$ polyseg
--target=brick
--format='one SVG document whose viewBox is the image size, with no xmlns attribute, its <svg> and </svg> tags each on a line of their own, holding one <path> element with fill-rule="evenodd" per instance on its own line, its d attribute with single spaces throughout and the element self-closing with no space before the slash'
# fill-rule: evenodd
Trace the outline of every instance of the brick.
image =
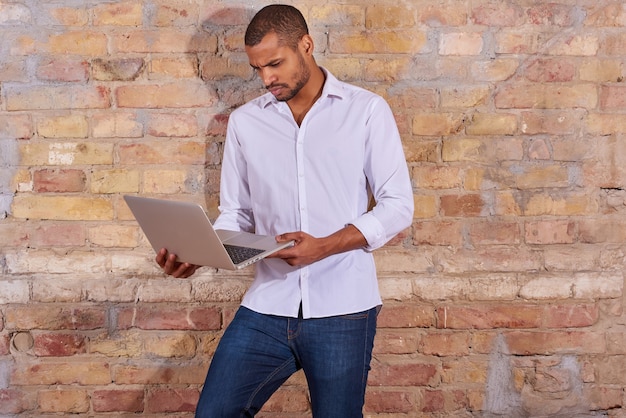
<svg viewBox="0 0 626 418">
<path fill-rule="evenodd" d="M 88 235 L 89 241 L 93 246 L 112 248 L 133 248 L 137 246 L 138 229 L 136 226 L 114 225 L 101 225 L 92 228 L 88 228 Z"/>
<path fill-rule="evenodd" d="M 416 135 L 425 136 L 438 136 L 451 135 L 459 132 L 463 128 L 464 120 L 464 115 L 455 113 L 422 113 L 414 116 L 412 124 L 412 133 Z"/>
<path fill-rule="evenodd" d="M 607 219 L 601 219 L 597 220 L 591 219 L 588 219 L 579 221 L 579 231 L 580 241 L 586 243 L 622 243 L 626 236 L 626 223 L 617 220 Z"/>
<path fill-rule="evenodd" d="M 134 308 L 122 309 L 117 313 L 118 327 L 121 329 L 127 329 L 131 327 L 147 330 L 217 330 L 221 329 L 221 314 L 219 310 L 213 307 L 201 308 L 164 308 L 166 307 L 152 308 L 147 307 L 145 308 Z"/>
<path fill-rule="evenodd" d="M 585 25 L 597 27 L 624 27 L 626 20 L 626 11 L 623 4 L 619 2 L 614 3 L 610 2 L 607 4 L 600 4 L 590 10 L 586 17 Z"/>
<path fill-rule="evenodd" d="M 52 54 L 66 54 L 88 56 L 101 56 L 107 54 L 107 36 L 103 33 L 92 31 L 71 31 L 49 36 L 48 43 L 48 51 Z"/>
<path fill-rule="evenodd" d="M 438 48 L 438 53 L 443 56 L 448 55 L 467 56 L 480 55 L 484 47 L 484 42 L 481 33 L 471 33 L 462 32 L 458 33 L 446 33 L 442 34 L 440 40 Z"/>
<path fill-rule="evenodd" d="M 565 111 L 540 110 L 538 111 L 528 111 L 522 112 L 520 128 L 523 133 L 527 135 L 547 134 L 560 135 L 573 134 L 581 129 L 583 125 L 581 122 L 586 117 L 581 112 L 569 110 Z"/>
<path fill-rule="evenodd" d="M 576 14 L 576 8 L 567 4 L 550 3 L 540 4 L 532 5 L 526 10 L 527 22 L 534 25 L 547 25 L 554 26 L 569 27 L 576 24 L 577 15 Z"/>
<path fill-rule="evenodd" d="M 416 409 L 417 403 L 412 392 L 408 391 L 405 392 L 396 390 L 367 390 L 364 410 L 365 412 L 382 413 L 410 413 Z"/>
<path fill-rule="evenodd" d="M 414 27 L 416 20 L 416 18 L 414 13 L 405 7 L 398 5 L 378 5 L 374 4 L 367 7 L 365 11 L 365 27 L 369 29 L 373 28 L 380 29 L 393 28 Z"/>
<path fill-rule="evenodd" d="M 57 306 L 45 307 L 34 305 L 30 306 L 20 306 L 7 308 L 5 311 L 5 319 L 6 327 L 10 329 L 31 329 L 54 330 L 92 330 L 105 327 L 106 323 L 106 312 L 105 308 L 73 307 L 67 307 Z"/>
<path fill-rule="evenodd" d="M 620 31 L 616 33 L 609 34 L 604 37 L 599 51 L 604 55 L 615 56 L 619 56 L 623 55 L 626 50 L 626 35 Z"/>
<path fill-rule="evenodd" d="M 194 115 L 190 115 L 173 113 L 160 113 L 151 116 L 148 123 L 147 130 L 147 134 L 157 137 L 193 137 L 197 135 L 199 131 L 198 121 Z M 191 154 L 195 153 L 191 150 L 189 150 Z"/>
<path fill-rule="evenodd" d="M 541 192 L 529 194 L 526 199 L 523 212 L 525 216 L 538 216 L 542 215 L 563 216 L 568 216 L 589 214 L 593 214 L 597 212 L 597 203 L 587 195 L 581 194 L 553 193 L 548 195 Z"/>
<path fill-rule="evenodd" d="M 585 126 L 590 134 L 601 135 L 610 135 L 614 133 L 626 133 L 626 121 L 621 115 L 615 114 L 604 114 L 590 113 L 585 120 Z"/>
<path fill-rule="evenodd" d="M 186 170 L 149 170 L 144 172 L 142 190 L 147 193 L 174 194 L 188 191 L 187 184 L 193 178 L 191 173 Z"/>
<path fill-rule="evenodd" d="M 544 83 L 559 82 L 569 82 L 573 80 L 577 72 L 577 64 L 572 60 L 565 59 L 562 57 L 557 58 L 537 59 L 527 64 L 525 68 L 524 75 L 527 80 L 534 82 Z"/>
<path fill-rule="evenodd" d="M 314 26 L 317 22 L 323 22 L 330 26 L 350 27 L 363 26 L 370 10 L 359 5 L 343 4 L 325 4 L 321 5 L 316 5 L 310 8 L 308 19 Z"/>
<path fill-rule="evenodd" d="M 428 166 L 424 165 L 422 166 L 414 167 L 411 172 L 413 182 L 418 189 L 450 189 L 460 187 L 462 183 L 462 179 L 460 173 L 460 169 L 457 167 L 445 166 Z"/>
<path fill-rule="evenodd" d="M 18 390 L 13 388 L 6 388 L 4 389 L 0 389 L 0 410 L 6 414 L 18 414 L 26 411 L 35 409 L 37 404 L 36 401 L 31 394 L 27 391 Z"/>
<path fill-rule="evenodd" d="M 414 224 L 413 233 L 413 245 L 432 245 L 455 246 L 460 246 L 463 244 L 464 230 L 462 222 L 450 221 L 422 221 Z"/>
<path fill-rule="evenodd" d="M 468 16 L 467 4 L 451 1 L 437 2 L 439 1 L 424 1 L 413 5 L 417 10 L 417 20 L 421 23 L 432 27 L 449 26 L 453 27 L 466 25 Z"/>
<path fill-rule="evenodd" d="M 136 113 L 114 113 L 108 112 L 96 114 L 91 117 L 92 129 L 92 134 L 94 138 L 138 138 L 143 137 L 144 123 L 138 119 Z"/>
<path fill-rule="evenodd" d="M 192 300 L 191 294 L 192 290 L 190 282 L 183 281 L 159 280 L 154 279 L 143 284 L 140 291 L 137 296 L 137 300 L 143 302 L 188 302 Z M 157 267 L 152 258 L 150 261 L 152 266 Z"/>
<path fill-rule="evenodd" d="M 15 303 L 19 304 L 27 303 L 30 298 L 30 291 L 28 281 L 23 280 L 4 281 L 0 281 L 0 304 L 6 304 Z M 5 327 L 6 325 L 6 312 L 5 314 Z"/>
<path fill-rule="evenodd" d="M 418 352 L 418 344 L 420 337 L 414 332 L 408 332 L 404 330 L 395 329 L 391 330 L 377 330 L 377 338 L 374 345 L 374 354 L 413 354 Z"/>
<path fill-rule="evenodd" d="M 396 30 L 358 32 L 352 30 L 330 31 L 329 36 L 329 42 L 330 52 L 334 54 L 383 54 L 387 53 L 404 54 L 417 54 L 424 53 L 427 46 L 427 37 L 425 32 L 403 29 Z"/>
<path fill-rule="evenodd" d="M 80 246 L 85 243 L 86 236 L 85 227 L 81 224 L 72 224 L 62 223 L 56 224 L 45 223 L 35 227 L 29 235 L 29 242 L 32 247 L 49 247 Z"/>
<path fill-rule="evenodd" d="M 383 309 L 381 309 L 377 319 L 377 325 L 379 329 L 386 328 L 404 328 L 431 327 L 434 323 L 434 312 L 433 308 L 427 305 L 403 304 L 395 304 L 385 302 Z"/>
<path fill-rule="evenodd" d="M 551 151 L 548 144 L 547 140 L 543 139 L 535 139 L 530 142 L 528 149 L 528 155 L 530 159 L 535 160 L 549 160 L 551 157 Z"/>
<path fill-rule="evenodd" d="M 32 23 L 32 15 L 29 8 L 25 5 L 17 3 L 9 4 L 3 5 L 2 9 L 0 9 L 0 24 L 4 25 L 11 24 L 15 25 Z"/>
<path fill-rule="evenodd" d="M 592 299 L 620 297 L 623 290 L 623 285 L 621 275 L 608 273 L 595 273 L 591 274 L 583 273 L 576 273 L 572 276 L 571 272 L 564 275 L 543 276 L 533 277 L 524 284 L 520 290 L 520 296 L 529 299 L 562 299 L 571 298 L 582 299 L 587 298 Z"/>
<path fill-rule="evenodd" d="M 623 97 L 626 93 L 626 87 L 620 86 L 605 85 L 601 87 L 600 94 L 600 109 L 606 110 L 623 109 L 626 105 L 626 99 Z"/>
<path fill-rule="evenodd" d="M 84 143 L 70 142 L 28 142 L 19 144 L 20 148 L 21 163 L 25 165 L 70 165 L 74 164 L 81 165 L 89 164 L 93 165 L 106 164 L 112 164 L 113 154 L 113 144 L 88 142 Z"/>
<path fill-rule="evenodd" d="M 246 56 L 239 53 L 223 57 L 206 56 L 208 57 L 202 60 L 200 67 L 200 73 L 203 80 L 220 80 L 229 77 L 235 77 L 245 80 L 249 80 L 253 75 L 250 65 Z"/>
<path fill-rule="evenodd" d="M 133 2 L 116 2 L 118 3 L 102 4 L 96 5 L 93 9 L 93 22 L 94 26 L 140 26 L 143 22 L 143 11 L 142 4 Z"/>
<path fill-rule="evenodd" d="M 191 30 L 161 28 L 157 30 L 134 30 L 111 37 L 112 51 L 116 53 L 163 53 L 167 54 L 174 53 L 189 53 L 198 52 L 215 53 L 217 50 L 217 36 L 206 33 L 198 33 Z"/>
<path fill-rule="evenodd" d="M 0 139 L 28 139 L 32 137 L 34 133 L 34 129 L 29 115 L 12 115 L 0 114 Z"/>
<path fill-rule="evenodd" d="M 603 59 L 595 59 L 587 61 L 580 64 L 579 70 L 579 76 L 580 80 L 600 83 L 613 82 L 621 82 L 624 78 L 624 70 L 621 62 L 617 60 Z"/>
<path fill-rule="evenodd" d="M 508 272 L 537 270 L 542 268 L 542 261 L 541 254 L 532 250 L 519 247 L 493 246 L 488 247 L 471 250 L 460 249 L 451 254 L 442 254 L 438 264 L 442 270 L 451 273 L 486 272 Z M 475 262 L 478 259 L 480 263 Z"/>
<path fill-rule="evenodd" d="M 38 357 L 58 357 L 71 356 L 79 354 L 85 354 L 87 351 L 87 340 L 84 335 L 70 334 L 45 333 L 43 334 L 36 334 L 34 337 L 34 354 Z"/>
<path fill-rule="evenodd" d="M 436 216 L 437 212 L 437 201 L 435 196 L 425 195 L 422 196 L 418 195 L 414 195 L 414 219 L 418 219 L 431 218 Z"/>
<path fill-rule="evenodd" d="M 38 79 L 46 81 L 73 82 L 85 82 L 88 80 L 89 72 L 89 63 L 85 60 L 62 58 L 64 59 L 52 58 L 39 63 L 36 70 L 36 74 Z"/>
<path fill-rule="evenodd" d="M 621 390 L 613 387 L 604 387 L 595 385 L 591 387 L 585 387 L 583 390 L 583 396 L 589 400 L 590 409 L 595 410 L 610 410 L 618 408 L 623 405 Z"/>
<path fill-rule="evenodd" d="M 42 412 L 55 413 L 84 413 L 89 411 L 90 407 L 90 402 L 88 394 L 86 390 L 63 389 L 57 389 L 53 390 L 42 390 L 37 393 L 38 398 L 39 408 Z"/>
<path fill-rule="evenodd" d="M 475 306 L 471 305 L 463 306 L 445 306 L 437 309 L 437 324 L 438 328 L 451 329 L 463 329 L 516 328 L 538 328 L 541 324 L 543 310 L 541 307 L 533 305 L 510 304 L 508 305 L 482 306 Z"/>
<path fill-rule="evenodd" d="M 90 197 L 56 196 L 34 195 L 19 195 L 14 198 L 12 206 L 12 213 L 16 218 L 29 219 L 68 220 L 111 220 L 113 217 L 113 209 L 110 201 L 105 199 Z"/>
<path fill-rule="evenodd" d="M 590 327 L 596 324 L 599 319 L 599 308 L 597 304 L 563 304 L 561 305 L 554 305 L 546 306 L 542 326 L 548 328 L 573 328 Z"/>
<path fill-rule="evenodd" d="M 118 87 L 115 93 L 118 106 L 124 108 L 148 108 L 152 109 L 171 108 L 209 107 L 215 104 L 217 100 L 215 93 L 209 91 L 206 86 L 195 83 L 188 82 L 186 83 L 181 83 L 154 85 L 130 85 Z"/>
<path fill-rule="evenodd" d="M 363 79 L 366 81 L 385 81 L 389 82 L 412 78 L 414 71 L 413 67 L 414 63 L 410 58 L 401 57 L 403 58 L 384 60 L 370 60 L 365 64 Z"/>
<path fill-rule="evenodd" d="M 40 121 L 37 125 L 37 133 L 44 138 L 86 138 L 88 134 L 88 124 L 85 116 L 79 115 L 69 115 L 50 118 L 46 118 Z"/>
<path fill-rule="evenodd" d="M 439 380 L 439 374 L 437 366 L 432 363 L 424 361 L 406 361 L 399 364 L 380 361 L 372 366 L 369 376 L 368 382 L 372 387 L 381 386 L 421 386 L 432 385 Z"/>
<path fill-rule="evenodd" d="M 60 5 L 51 5 L 46 8 L 49 14 L 49 18 L 52 23 L 70 27 L 85 26 L 88 24 L 89 18 L 89 10 L 85 7 L 64 7 Z"/>
<path fill-rule="evenodd" d="M 205 157 L 207 147 L 205 143 L 186 141 L 169 141 L 165 143 L 156 142 L 152 144 L 139 143 L 133 144 L 121 145 L 119 151 L 121 163 L 129 165 L 146 164 L 177 164 L 181 165 L 200 164 L 204 164 L 206 160 Z"/>
<path fill-rule="evenodd" d="M 144 405 L 143 406 L 145 395 L 144 390 L 127 390 L 98 390 L 94 391 L 91 397 L 94 412 L 129 412 L 138 413 L 143 411 Z"/>
<path fill-rule="evenodd" d="M 501 88 L 496 94 L 494 98 L 496 108 L 505 109 L 510 108 L 527 109 L 531 108 L 540 109 L 553 109 L 580 108 L 593 109 L 597 106 L 598 100 L 598 95 L 596 87 L 590 84 L 578 84 L 574 87 L 558 85 L 532 84 L 516 84 Z"/>
<path fill-rule="evenodd" d="M 182 412 L 193 412 L 198 401 L 199 397 L 199 391 L 196 389 L 180 389 L 172 388 L 170 389 L 158 389 L 147 393 L 145 400 L 145 411 L 153 413 Z"/>
<path fill-rule="evenodd" d="M 508 79 L 515 74 L 519 67 L 519 63 L 516 59 L 502 58 L 495 58 L 497 59 L 486 61 L 473 61 L 471 65 L 471 73 L 474 79 L 478 81 L 503 81 Z"/>
<path fill-rule="evenodd" d="M 477 383 L 483 385 L 487 383 L 488 362 L 479 359 L 473 360 L 466 358 L 454 359 L 445 359 L 442 363 L 442 383 L 453 384 L 464 383 L 475 384 Z"/>
<path fill-rule="evenodd" d="M 21 57 L 5 60 L 0 66 L 0 81 L 5 82 L 28 82 L 29 78 L 26 68 L 27 64 L 25 59 Z"/>
<path fill-rule="evenodd" d="M 58 278 L 52 283 L 48 283 L 41 281 L 35 281 L 32 285 L 32 294 L 31 299 L 36 302 L 57 303 L 76 303 L 82 300 L 82 287 L 77 285 L 76 279 Z M 52 272 L 53 268 L 50 269 Z"/>
<path fill-rule="evenodd" d="M 420 345 L 420 352 L 425 355 L 432 355 L 440 357 L 456 356 L 467 356 L 470 351 L 470 334 L 463 332 L 437 332 L 429 331 L 422 337 Z"/>
<path fill-rule="evenodd" d="M 97 58 L 92 61 L 92 75 L 95 80 L 106 81 L 132 81 L 137 79 L 143 72 L 146 66 L 144 59 L 140 58 L 115 58 L 107 59 Z"/>
<path fill-rule="evenodd" d="M 437 390 L 425 389 L 421 391 L 420 407 L 421 405 L 420 411 L 429 413 L 444 412 L 451 412 L 466 408 L 467 404 L 466 396 L 464 390 Z"/>
<path fill-rule="evenodd" d="M 483 162 L 515 160 L 515 161 L 522 160 L 524 156 L 523 140 L 519 138 L 475 137 L 462 137 L 442 140 L 442 161 L 449 162 L 460 161 Z M 477 183 L 486 182 L 492 185 L 503 181 L 503 176 L 505 180 L 508 175 L 495 168 L 482 168 L 472 169 L 470 168 L 466 170 L 466 177 L 465 182 L 467 190 L 485 189 L 481 187 L 476 186 Z M 468 182 L 469 177 L 474 177 L 474 181 Z M 475 186 L 469 186 L 470 183 Z"/>
<path fill-rule="evenodd" d="M 262 411 L 273 412 L 289 412 L 293 413 L 296 412 L 301 414 L 310 411 L 310 405 L 308 395 L 306 388 L 291 386 L 293 385 L 284 385 L 270 397 L 262 409 Z"/>
<path fill-rule="evenodd" d="M 459 87 L 443 88 L 441 92 L 441 108 L 460 108 L 477 107 L 486 105 L 488 101 L 490 93 L 490 89 L 485 86 L 480 86 L 476 87 Z"/>
<path fill-rule="evenodd" d="M 85 191 L 86 185 L 86 175 L 82 170 L 74 169 L 46 169 L 42 170 L 38 170 L 33 173 L 33 191 L 40 193 L 51 192 L 81 192 Z"/>
<path fill-rule="evenodd" d="M 158 365 L 152 362 L 131 362 L 128 364 L 117 364 L 112 366 L 112 370 L 116 382 L 123 385 L 153 385 L 166 384 L 170 385 L 181 384 L 196 384 L 200 385 L 204 382 L 208 368 L 208 364 L 196 363 L 180 364 L 169 362 L 165 364 Z"/>
<path fill-rule="evenodd" d="M 468 230 L 468 236 L 469 242 L 473 245 L 492 245 L 517 244 L 521 243 L 521 234 L 520 227 L 517 222 L 493 221 L 480 221 L 475 223 L 470 224 Z"/>
<path fill-rule="evenodd" d="M 134 332 L 119 331 L 113 336 L 109 334 L 103 334 L 90 339 L 89 346 L 90 353 L 101 355 L 114 358 L 116 357 L 137 358 L 142 356 L 144 347 L 143 345 L 144 339 L 141 334 Z M 119 384 L 124 384 L 124 382 L 119 381 L 116 376 L 115 382 Z"/>
<path fill-rule="evenodd" d="M 134 301 L 138 284 L 132 280 L 124 279 L 112 279 L 105 281 L 90 281 L 83 284 L 84 299 L 91 302 L 127 302 Z"/>
<path fill-rule="evenodd" d="M 490 135 L 514 135 L 517 131 L 517 116 L 510 114 L 497 114 L 475 113 L 472 117 L 467 126 L 466 129 L 467 134 L 479 136 Z"/>
<path fill-rule="evenodd" d="M 152 17 L 154 25 L 160 27 L 169 27 L 167 26 L 177 27 L 194 26 L 199 20 L 199 4 L 193 3 L 189 3 L 185 1 L 169 1 L 165 2 L 161 1 L 159 2 L 155 2 L 154 6 L 156 9 Z"/>
<path fill-rule="evenodd" d="M 5 247 L 16 247 L 23 246 L 27 245 L 30 241 L 30 234 L 27 229 L 23 225 L 16 223 L 9 223 L 5 224 L 0 224 L 0 236 L 2 236 L 2 243 L 0 244 L 0 248 Z"/>
<path fill-rule="evenodd" d="M 336 75 L 339 79 L 344 80 L 349 82 L 361 79 L 364 73 L 364 68 L 361 60 L 353 57 L 342 57 L 344 56 L 337 57 L 324 56 L 316 58 L 319 64 L 330 71 L 331 73 Z M 376 68 L 380 68 L 379 64 Z"/>
<path fill-rule="evenodd" d="M 432 260 L 430 260 L 430 254 L 416 254 L 409 251 L 386 250 L 381 250 L 374 252 L 377 268 L 379 272 L 397 272 L 401 271 L 424 272 L 428 271 L 432 266 Z"/>
<path fill-rule="evenodd" d="M 505 336 L 510 353 L 516 355 L 552 355 L 570 353 L 579 353 L 596 354 L 603 353 L 606 349 L 606 344 L 603 333 L 590 331 L 512 331 L 506 333 Z"/>
<path fill-rule="evenodd" d="M 471 21 L 479 25 L 492 26 L 496 27 L 517 26 L 521 25 L 524 21 L 524 16 L 522 7 L 510 3 L 506 3 L 486 2 L 488 3 L 479 2 L 476 7 L 471 10 Z"/>
<path fill-rule="evenodd" d="M 388 104 L 397 111 L 410 109 L 411 111 L 414 109 L 433 109 L 437 106 L 438 98 L 438 93 L 436 89 L 431 88 L 413 87 L 397 89 L 389 90 Z"/>
<path fill-rule="evenodd" d="M 557 56 L 582 56 L 593 57 L 597 55 L 600 49 L 600 40 L 597 35 L 591 34 L 586 35 L 577 35 L 565 36 L 560 38 L 550 46 L 549 54 Z"/>
<path fill-rule="evenodd" d="M 101 361 L 75 361 L 71 362 L 51 362 L 31 364 L 23 363 L 20 368 L 13 369 L 10 379 L 12 385 L 20 386 L 39 385 L 69 385 L 73 384 L 84 385 L 107 385 L 112 383 L 109 364 Z"/>
<path fill-rule="evenodd" d="M 476 194 L 464 194 L 462 195 L 445 195 L 440 197 L 441 213 L 447 217 L 470 217 L 485 216 L 487 207 L 486 206 L 487 202 L 484 201 L 483 196 Z"/>
<path fill-rule="evenodd" d="M 113 169 L 109 170 L 104 170 L 94 171 L 91 175 L 90 189 L 91 193 L 96 194 L 127 193 L 135 193 L 139 192 L 140 180 L 140 172 L 136 170 L 120 169 Z"/>
<path fill-rule="evenodd" d="M 190 56 L 182 56 L 184 57 L 172 58 L 165 57 L 161 58 L 153 58 L 150 62 L 148 71 L 149 79 L 165 79 L 172 78 L 176 79 L 185 78 L 193 78 L 198 77 L 199 73 L 198 57 Z M 248 69 L 248 75 L 250 75 L 249 67 Z"/>
<path fill-rule="evenodd" d="M 574 222 L 567 220 L 548 220 L 544 221 L 533 221 L 524 223 L 525 237 L 525 242 L 529 244 L 549 245 L 552 244 L 573 244 L 576 240 L 576 225 Z"/>
<path fill-rule="evenodd" d="M 109 108 L 111 102 L 109 90 L 106 87 L 86 85 L 88 86 L 66 86 L 62 87 L 54 86 L 41 86 L 9 87 L 5 89 L 6 101 L 6 108 L 8 111 L 31 110 L 46 110 L 53 109 L 57 110 L 70 109 L 100 109 Z"/>
</svg>

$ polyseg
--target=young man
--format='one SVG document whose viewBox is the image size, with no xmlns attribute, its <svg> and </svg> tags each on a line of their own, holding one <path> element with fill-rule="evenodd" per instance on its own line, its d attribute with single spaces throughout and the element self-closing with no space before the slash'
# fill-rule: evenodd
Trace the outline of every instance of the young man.
<svg viewBox="0 0 626 418">
<path fill-rule="evenodd" d="M 246 51 L 251 65 L 269 92 L 234 111 L 229 119 L 222 169 L 219 216 L 215 223 L 216 228 L 249 231 L 276 236 L 278 241 L 294 240 L 296 245 L 256 264 L 255 278 L 232 322 L 225 332 L 213 358 L 197 408 L 196 417 L 224 418 L 253 416 L 290 375 L 303 368 L 309 387 L 313 416 L 321 418 L 361 417 L 376 325 L 376 317 L 381 304 L 372 252 L 412 223 L 413 193 L 399 135 L 390 108 L 382 98 L 363 89 L 340 82 L 326 70 L 317 65 L 313 56 L 314 45 L 303 16 L 291 5 L 270 5 L 259 11 L 248 26 L 245 36 Z M 165 272 L 176 277 L 190 277 L 198 266 L 177 263 L 174 255 L 162 249 L 156 259 Z M 377 204 L 368 210 L 371 195 Z"/>
</svg>

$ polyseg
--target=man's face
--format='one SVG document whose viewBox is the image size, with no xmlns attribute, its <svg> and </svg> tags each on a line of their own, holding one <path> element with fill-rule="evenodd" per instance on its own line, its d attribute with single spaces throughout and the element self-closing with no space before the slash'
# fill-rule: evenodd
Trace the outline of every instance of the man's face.
<svg viewBox="0 0 626 418">
<path fill-rule="evenodd" d="M 270 33 L 264 37 L 260 43 L 254 46 L 246 46 L 246 52 L 248 56 L 250 64 L 257 73 L 268 90 L 280 101 L 288 101 L 295 97 L 308 81 L 311 73 L 300 47 L 294 50 L 288 46 L 280 44 L 278 37 L 275 33 Z"/>
</svg>

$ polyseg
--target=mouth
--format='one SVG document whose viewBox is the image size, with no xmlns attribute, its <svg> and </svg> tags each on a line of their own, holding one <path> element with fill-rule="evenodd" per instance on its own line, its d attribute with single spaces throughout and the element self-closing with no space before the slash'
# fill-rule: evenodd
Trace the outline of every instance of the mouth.
<svg viewBox="0 0 626 418">
<path fill-rule="evenodd" d="M 281 85 L 271 85 L 266 87 L 274 96 L 279 96 L 285 86 Z"/>
</svg>

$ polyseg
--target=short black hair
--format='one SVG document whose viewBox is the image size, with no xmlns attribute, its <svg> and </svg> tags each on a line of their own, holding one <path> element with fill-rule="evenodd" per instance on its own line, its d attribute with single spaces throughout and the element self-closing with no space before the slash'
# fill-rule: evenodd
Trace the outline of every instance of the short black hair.
<svg viewBox="0 0 626 418">
<path fill-rule="evenodd" d="M 279 42 L 296 50 L 299 41 L 309 33 L 308 26 L 301 12 L 296 8 L 290 5 L 280 4 L 275 4 L 266 6 L 256 13 L 249 24 L 246 31 L 244 41 L 246 46 L 254 46 L 260 43 L 263 38 L 268 34 L 273 32 L 277 34 Z"/>
</svg>

